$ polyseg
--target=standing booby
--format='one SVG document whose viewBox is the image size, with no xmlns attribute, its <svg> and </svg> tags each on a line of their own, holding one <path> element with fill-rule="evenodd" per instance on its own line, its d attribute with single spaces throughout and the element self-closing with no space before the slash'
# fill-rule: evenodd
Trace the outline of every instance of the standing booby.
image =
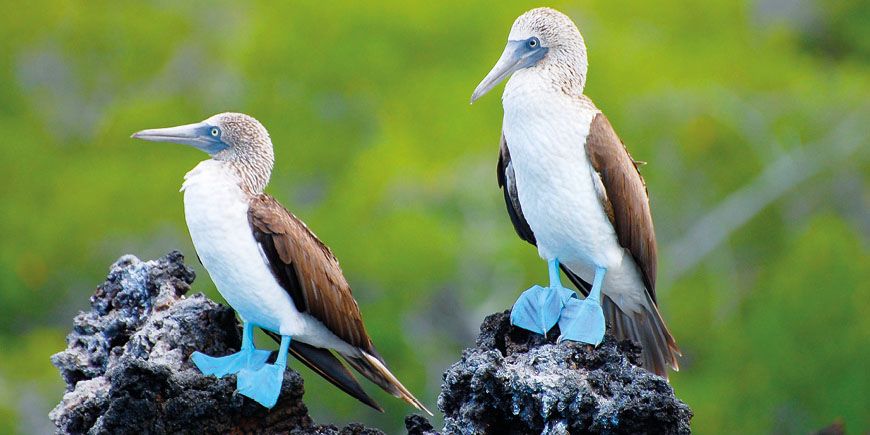
<svg viewBox="0 0 870 435">
<path fill-rule="evenodd" d="M 550 8 L 537 8 L 524 13 L 514 21 L 504 53 L 472 94 L 472 103 L 510 75 L 502 96 L 504 115 L 498 163 L 498 182 L 503 191 L 509 216 L 519 237 L 538 247 L 539 255 L 548 262 L 550 287 L 535 286 L 523 292 L 511 311 L 512 324 L 544 335 L 558 322 L 563 339 L 599 345 L 605 332 L 605 317 L 617 339 L 629 339 L 642 346 L 644 368 L 667 378 L 667 366 L 678 369 L 676 354 L 680 353 L 657 308 L 655 294 L 657 246 L 645 183 L 635 163 L 607 119 L 583 93 L 587 69 L 586 44 L 571 18 Z M 581 301 L 560 282 L 560 268 L 587 297 Z"/>
<path fill-rule="evenodd" d="M 204 374 L 224 375 L 237 374 L 237 391 L 270 408 L 276 403 L 283 379 L 288 351 L 318 373 L 347 393 L 375 409 L 382 410 L 362 389 L 354 377 L 328 349 L 332 349 L 356 370 L 389 393 L 424 411 L 429 412 L 389 371 L 366 331 L 357 303 L 333 253 L 301 221 L 263 190 L 269 182 L 274 160 L 273 147 L 268 132 L 255 118 L 239 113 L 222 113 L 195 124 L 136 132 L 132 137 L 151 141 L 187 144 L 206 152 L 213 158 L 201 162 L 185 176 L 183 186 L 186 222 L 198 255 L 222 296 L 237 311 L 243 322 L 242 346 L 239 352 L 225 357 L 211 357 L 195 351 L 190 358 Z M 254 348 L 252 333 L 254 326 L 262 328 L 281 345 L 275 364 L 266 364 L 270 352 Z"/>
</svg>

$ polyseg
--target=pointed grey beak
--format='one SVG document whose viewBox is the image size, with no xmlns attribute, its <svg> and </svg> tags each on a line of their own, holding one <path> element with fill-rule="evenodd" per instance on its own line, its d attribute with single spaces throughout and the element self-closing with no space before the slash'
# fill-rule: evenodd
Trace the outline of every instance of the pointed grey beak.
<svg viewBox="0 0 870 435">
<path fill-rule="evenodd" d="M 220 129 L 203 122 L 166 128 L 143 130 L 135 133 L 130 137 L 155 142 L 170 142 L 192 146 L 209 154 L 214 154 L 228 147 L 228 145 L 221 140 L 221 134 Z"/>
<path fill-rule="evenodd" d="M 489 91 L 516 71 L 528 67 L 532 66 L 547 53 L 548 48 L 537 46 L 531 49 L 527 44 L 528 41 L 508 41 L 508 42 L 501 56 L 494 67 L 480 83 L 475 90 L 471 98 L 472 104 Z"/>
</svg>

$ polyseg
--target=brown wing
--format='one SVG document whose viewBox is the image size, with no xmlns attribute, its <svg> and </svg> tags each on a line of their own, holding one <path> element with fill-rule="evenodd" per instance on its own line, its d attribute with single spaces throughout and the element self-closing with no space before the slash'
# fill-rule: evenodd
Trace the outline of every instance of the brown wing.
<svg viewBox="0 0 870 435">
<path fill-rule="evenodd" d="M 309 230 L 307 226 L 268 194 L 260 194 L 252 199 L 249 205 L 248 218 L 256 240 L 261 246 L 274 276 L 291 297 L 300 312 L 308 313 L 320 321 L 338 337 L 351 344 L 378 356 L 365 329 L 357 303 L 352 296 L 350 287 L 343 276 L 339 263 L 329 248 L 325 245 Z"/>
<path fill-rule="evenodd" d="M 387 368 L 383 360 L 374 347 L 365 329 L 358 306 L 344 277 L 335 256 L 302 222 L 269 195 L 261 194 L 252 199 L 249 205 L 248 218 L 256 239 L 262 248 L 274 276 L 291 297 L 299 310 L 319 320 L 338 337 L 364 351 L 357 355 L 341 355 L 344 359 L 363 375 L 391 394 L 432 415 L 395 377 Z M 330 352 L 310 346 L 295 346 L 291 345 L 291 350 L 295 356 L 343 390 L 376 409 L 381 409 L 361 389 L 354 378 Z"/>
<path fill-rule="evenodd" d="M 600 175 L 607 196 L 602 199 L 606 211 L 615 229 L 620 245 L 629 251 L 642 272 L 642 277 L 653 302 L 656 302 L 655 289 L 657 266 L 657 247 L 654 229 L 650 211 L 648 194 L 645 183 L 634 161 L 605 116 L 599 112 L 592 122 L 585 146 L 587 155 L 593 167 Z"/>
<path fill-rule="evenodd" d="M 680 351 L 657 308 L 655 292 L 657 265 L 657 245 L 649 205 L 648 193 L 643 178 L 636 167 L 641 163 L 634 161 L 604 115 L 599 113 L 593 120 L 585 146 L 588 157 L 593 167 L 599 174 L 604 190 L 601 200 L 617 235 L 620 245 L 628 250 L 639 267 L 646 290 L 646 301 L 638 313 L 625 312 L 605 294 L 602 298 L 602 308 L 617 340 L 629 339 L 642 346 L 642 362 L 646 369 L 668 379 L 667 365 L 678 369 L 677 357 Z"/>
</svg>

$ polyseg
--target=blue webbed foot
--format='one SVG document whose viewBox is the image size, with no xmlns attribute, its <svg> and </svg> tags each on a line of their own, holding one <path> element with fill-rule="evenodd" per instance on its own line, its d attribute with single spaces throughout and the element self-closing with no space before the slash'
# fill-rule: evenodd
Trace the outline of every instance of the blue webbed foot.
<svg viewBox="0 0 870 435">
<path fill-rule="evenodd" d="M 237 392 L 250 398 L 256 401 L 265 407 L 272 408 L 276 403 L 280 393 L 282 384 L 285 367 L 271 364 L 267 364 L 257 370 L 242 369 L 237 376 Z"/>
<path fill-rule="evenodd" d="M 600 300 L 601 287 L 607 268 L 597 267 L 592 288 L 588 296 L 583 301 L 575 299 L 568 301 L 559 321 L 561 335 L 558 341 L 568 340 L 586 343 L 596 346 L 602 342 L 605 332 L 605 322 Z"/>
<path fill-rule="evenodd" d="M 192 354 L 190 358 L 199 370 L 206 375 L 214 375 L 219 378 L 229 374 L 234 374 L 238 373 L 243 369 L 255 370 L 265 365 L 265 363 L 271 352 L 265 350 L 249 349 L 244 349 L 234 354 L 222 357 L 212 357 L 197 351 Z"/>
<path fill-rule="evenodd" d="M 516 326 L 544 335 L 557 323 L 563 309 L 570 299 L 576 298 L 576 293 L 562 286 L 559 276 L 559 263 L 557 259 L 548 261 L 548 267 L 550 282 L 550 287 L 542 287 L 537 285 L 523 292 L 514 305 L 511 312 L 511 323 Z"/>
<path fill-rule="evenodd" d="M 275 405 L 280 394 L 286 363 L 288 349 L 291 340 L 289 336 L 282 336 L 280 347 L 275 364 L 268 364 L 263 366 L 256 370 L 243 369 L 238 373 L 237 380 L 237 392 L 250 398 L 256 401 L 265 407 L 271 408 Z"/>
<path fill-rule="evenodd" d="M 561 286 L 543 287 L 536 285 L 522 293 L 511 310 L 511 323 L 516 326 L 539 334 L 544 335 L 557 323 L 567 300 L 577 296 L 574 292 Z"/>
<path fill-rule="evenodd" d="M 235 374 L 243 369 L 256 370 L 264 366 L 271 352 L 264 350 L 258 350 L 254 348 L 253 339 L 253 329 L 254 325 L 248 322 L 244 322 L 243 329 L 241 350 L 237 353 L 222 357 L 214 357 L 208 356 L 198 351 L 193 353 L 190 358 L 199 370 L 206 375 L 214 375 L 219 378 L 229 374 Z"/>
<path fill-rule="evenodd" d="M 576 341 L 590 344 L 597 346 L 603 339 L 605 332 L 605 321 L 600 303 L 587 297 L 585 300 L 574 299 L 569 301 L 562 313 L 561 317 L 558 322 L 560 327 L 561 334 L 559 341 L 565 340 Z"/>
</svg>

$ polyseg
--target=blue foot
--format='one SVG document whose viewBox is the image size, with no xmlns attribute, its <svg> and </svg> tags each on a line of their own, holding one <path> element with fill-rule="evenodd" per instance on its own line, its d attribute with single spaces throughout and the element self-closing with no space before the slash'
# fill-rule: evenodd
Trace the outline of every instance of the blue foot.
<svg viewBox="0 0 870 435">
<path fill-rule="evenodd" d="M 250 398 L 256 401 L 265 407 L 271 408 L 275 405 L 280 394 L 284 373 L 286 366 L 287 353 L 290 342 L 290 336 L 282 336 L 279 352 L 275 364 L 271 365 L 265 365 L 256 370 L 242 369 L 237 376 L 237 392 Z"/>
<path fill-rule="evenodd" d="M 550 287 L 542 287 L 537 285 L 523 292 L 514 305 L 511 311 L 511 323 L 516 326 L 539 334 L 544 335 L 557 323 L 563 309 L 570 299 L 576 299 L 576 293 L 562 286 L 559 275 L 559 264 L 558 259 L 548 261 Z"/>
<path fill-rule="evenodd" d="M 219 378 L 229 374 L 234 374 L 238 373 L 243 369 L 255 370 L 264 366 L 271 352 L 264 350 L 248 349 L 223 357 L 211 357 L 197 351 L 191 355 L 191 359 L 199 370 L 206 375 L 214 375 Z"/>
<path fill-rule="evenodd" d="M 253 341 L 253 325 L 244 321 L 242 341 L 242 345 L 240 351 L 234 354 L 222 357 L 211 357 L 197 351 L 192 354 L 190 358 L 199 370 L 206 375 L 214 375 L 219 378 L 229 374 L 235 374 L 243 369 L 256 370 L 264 366 L 271 352 L 263 350 L 258 350 L 254 348 Z"/>
<path fill-rule="evenodd" d="M 566 340 L 582 342 L 597 346 L 603 339 L 605 332 L 605 321 L 600 301 L 600 291 L 606 269 L 598 267 L 596 273 L 592 289 L 588 297 L 583 300 L 574 299 L 568 301 L 558 322 L 560 327 L 561 334 L 559 341 Z"/>
<path fill-rule="evenodd" d="M 267 408 L 272 408 L 276 403 L 281 389 L 285 367 L 270 364 L 266 365 L 255 371 L 243 369 L 237 374 L 237 392 L 251 398 Z"/>
<path fill-rule="evenodd" d="M 511 323 L 516 326 L 539 334 L 544 335 L 556 324 L 560 317 L 566 299 L 576 298 L 575 293 L 563 287 L 542 287 L 537 285 L 524 291 L 515 303 L 511 311 Z"/>
<path fill-rule="evenodd" d="M 605 322 L 602 309 L 600 303 L 587 298 L 581 301 L 577 299 L 570 301 L 563 311 L 559 323 L 561 334 L 559 341 L 565 340 L 576 341 L 590 344 L 597 346 L 603 339 L 605 332 Z"/>
</svg>

